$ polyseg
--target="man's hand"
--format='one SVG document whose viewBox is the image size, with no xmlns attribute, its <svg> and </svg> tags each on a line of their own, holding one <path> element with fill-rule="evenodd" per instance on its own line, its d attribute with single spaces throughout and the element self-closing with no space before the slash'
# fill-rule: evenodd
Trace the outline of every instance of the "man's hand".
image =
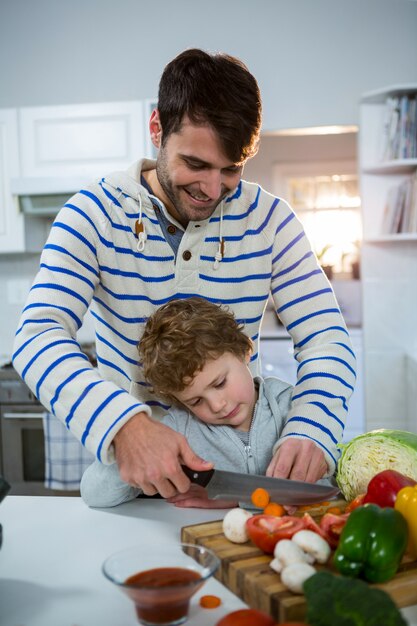
<svg viewBox="0 0 417 626">
<path fill-rule="evenodd" d="M 212 468 L 213 464 L 206 462 L 195 454 L 189 446 L 184 436 L 174 431 L 170 428 L 150 418 L 147 414 L 142 412 L 132 417 L 121 429 L 114 438 L 115 453 L 120 475 L 123 481 L 134 486 L 140 487 L 146 495 L 153 495 L 159 493 L 166 498 L 189 491 L 190 481 L 181 468 L 181 464 L 197 471 L 204 471 Z"/>
<path fill-rule="evenodd" d="M 185 508 L 195 508 L 216 509 L 233 508 L 238 506 L 238 502 L 230 500 L 210 499 L 208 497 L 207 490 L 200 485 L 191 483 L 190 488 L 186 493 L 181 493 L 166 500 L 178 507 Z"/>
<path fill-rule="evenodd" d="M 273 457 L 265 475 L 278 478 L 289 478 L 295 480 L 310 482 L 315 482 L 324 476 L 328 469 L 323 452 L 314 442 L 304 439 L 293 438 L 286 441 L 282 444 Z"/>
</svg>

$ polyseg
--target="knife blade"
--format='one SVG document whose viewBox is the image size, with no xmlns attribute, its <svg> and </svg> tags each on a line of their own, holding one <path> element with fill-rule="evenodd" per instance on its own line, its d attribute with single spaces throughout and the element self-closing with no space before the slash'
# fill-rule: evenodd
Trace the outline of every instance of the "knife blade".
<svg viewBox="0 0 417 626">
<path fill-rule="evenodd" d="M 302 505 L 311 504 L 335 498 L 341 492 L 336 484 L 328 479 L 312 483 L 287 479 L 266 477 L 262 475 L 245 474 L 213 469 L 205 471 L 195 471 L 185 466 L 181 466 L 184 472 L 192 482 L 207 488 L 209 498 L 216 499 L 235 498 L 244 503 L 251 503 L 251 493 L 257 488 L 261 487 L 267 490 L 270 496 L 271 500 L 286 505 Z"/>
</svg>

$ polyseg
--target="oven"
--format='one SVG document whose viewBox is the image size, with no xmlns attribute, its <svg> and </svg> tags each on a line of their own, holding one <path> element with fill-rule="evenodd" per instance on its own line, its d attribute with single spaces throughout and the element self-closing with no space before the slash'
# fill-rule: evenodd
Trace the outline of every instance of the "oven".
<svg viewBox="0 0 417 626">
<path fill-rule="evenodd" d="M 19 495 L 44 495 L 46 491 L 43 484 L 44 478 L 44 441 L 42 417 L 45 410 L 25 384 L 11 367 L 6 367 L 0 371 L 0 417 L 1 439 L 1 456 L 2 474 L 11 486 L 10 494 Z"/>
<path fill-rule="evenodd" d="M 79 490 L 69 490 L 53 489 L 45 487 L 45 447 L 43 423 L 43 416 L 46 410 L 15 371 L 12 365 L 9 363 L 0 368 L 0 473 L 11 486 L 10 495 L 79 495 Z M 89 345 L 83 350 L 92 364 L 96 366 L 96 359 L 95 352 Z"/>
</svg>

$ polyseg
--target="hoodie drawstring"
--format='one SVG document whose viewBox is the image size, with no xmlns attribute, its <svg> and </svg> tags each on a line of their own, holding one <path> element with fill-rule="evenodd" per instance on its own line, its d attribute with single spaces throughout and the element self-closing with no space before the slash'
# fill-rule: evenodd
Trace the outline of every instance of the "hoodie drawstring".
<svg viewBox="0 0 417 626">
<path fill-rule="evenodd" d="M 219 243 L 217 252 L 215 254 L 215 260 L 213 266 L 213 270 L 217 270 L 224 256 L 225 249 L 225 245 L 224 240 L 222 236 L 223 224 L 223 203 L 221 204 L 220 215 L 219 238 Z"/>
<path fill-rule="evenodd" d="M 135 224 L 135 232 L 138 238 L 137 249 L 138 252 L 142 252 L 144 250 L 145 244 L 147 237 L 144 225 L 142 219 L 142 200 L 139 192 L 139 214 L 138 219 Z"/>
<path fill-rule="evenodd" d="M 143 252 L 147 238 L 145 227 L 142 218 L 142 200 L 140 192 L 138 196 L 139 206 L 139 213 L 138 218 L 135 224 L 135 232 L 138 239 L 137 245 L 136 247 L 138 252 Z M 215 260 L 212 268 L 217 271 L 225 253 L 225 243 L 222 235 L 223 233 L 223 203 L 222 203 L 220 212 L 219 229 L 219 243 L 217 251 L 215 254 Z"/>
</svg>

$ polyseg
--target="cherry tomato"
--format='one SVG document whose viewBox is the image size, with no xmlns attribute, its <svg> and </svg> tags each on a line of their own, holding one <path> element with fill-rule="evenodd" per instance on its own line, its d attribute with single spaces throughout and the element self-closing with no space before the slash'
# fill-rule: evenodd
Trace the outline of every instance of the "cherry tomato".
<svg viewBox="0 0 417 626">
<path fill-rule="evenodd" d="M 255 609 L 241 609 L 232 612 L 222 618 L 217 622 L 216 626 L 274 626 L 275 622 L 269 615 Z"/>
<path fill-rule="evenodd" d="M 259 514 L 253 516 L 247 520 L 246 527 L 250 538 L 254 544 L 267 554 L 272 554 L 277 542 L 282 539 L 289 539 L 297 532 L 305 527 L 302 519 L 290 516 L 279 517 L 268 515 Z"/>
</svg>

